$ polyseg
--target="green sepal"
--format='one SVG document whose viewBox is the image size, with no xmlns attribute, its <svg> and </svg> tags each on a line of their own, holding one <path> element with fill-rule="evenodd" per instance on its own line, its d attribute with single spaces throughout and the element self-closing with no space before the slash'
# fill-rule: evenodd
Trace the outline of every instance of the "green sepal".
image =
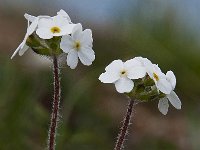
<svg viewBox="0 0 200 150">
<path fill-rule="evenodd" d="M 151 101 L 158 100 L 165 97 L 166 95 L 163 93 L 158 91 L 157 87 L 156 87 L 154 82 L 147 74 L 144 78 L 140 79 L 134 80 L 134 87 L 132 91 L 128 93 L 125 94 L 131 98 L 135 99 L 142 102 L 146 102 Z"/>
<path fill-rule="evenodd" d="M 153 78 L 152 80 L 147 74 L 143 79 L 143 84 L 146 86 L 151 86 L 155 85 L 154 80 L 153 82 Z"/>
<path fill-rule="evenodd" d="M 26 43 L 35 53 L 46 56 L 57 56 L 63 53 L 64 52 L 60 49 L 60 45 L 61 37 L 54 37 L 51 39 L 44 40 L 44 39 L 39 38 L 39 36 L 34 33 L 33 34 L 29 36 L 26 42 Z"/>
</svg>

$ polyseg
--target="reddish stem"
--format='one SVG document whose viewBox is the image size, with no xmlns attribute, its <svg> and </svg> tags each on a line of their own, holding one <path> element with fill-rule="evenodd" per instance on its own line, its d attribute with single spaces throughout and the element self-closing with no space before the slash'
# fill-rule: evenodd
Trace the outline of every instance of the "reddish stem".
<svg viewBox="0 0 200 150">
<path fill-rule="evenodd" d="M 124 141 L 128 132 L 128 130 L 130 123 L 131 118 L 134 104 L 134 100 L 130 99 L 128 106 L 126 115 L 124 119 L 123 124 L 120 130 L 120 132 L 118 136 L 116 144 L 114 150 L 121 150 L 123 147 Z"/>
<path fill-rule="evenodd" d="M 59 120 L 59 112 L 60 96 L 60 85 L 59 70 L 58 61 L 56 56 L 54 56 L 53 59 L 53 65 L 54 81 L 54 94 L 53 107 L 51 117 L 51 122 L 49 131 L 49 135 L 48 148 L 50 150 L 55 150 L 55 145 L 57 129 L 57 125 Z"/>
</svg>

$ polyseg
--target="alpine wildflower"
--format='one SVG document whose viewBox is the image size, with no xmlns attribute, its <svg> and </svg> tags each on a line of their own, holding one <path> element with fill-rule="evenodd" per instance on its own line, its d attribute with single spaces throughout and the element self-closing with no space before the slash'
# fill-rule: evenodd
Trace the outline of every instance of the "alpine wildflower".
<svg viewBox="0 0 200 150">
<path fill-rule="evenodd" d="M 172 71 L 168 71 L 166 74 L 166 78 L 169 83 L 171 84 L 172 88 L 171 92 L 169 93 L 171 94 L 166 94 L 166 97 L 163 98 L 159 100 L 158 107 L 159 111 L 163 114 L 166 115 L 168 111 L 168 107 L 169 107 L 168 101 L 170 101 L 171 104 L 177 109 L 181 109 L 181 105 L 182 105 L 180 100 L 176 93 L 174 91 L 176 84 L 176 78 L 173 72 Z"/>
<path fill-rule="evenodd" d="M 76 68 L 78 63 L 78 59 L 80 59 L 81 63 L 88 66 L 91 65 L 95 58 L 95 54 L 93 49 L 92 48 L 93 44 L 92 31 L 89 29 L 85 29 L 83 32 L 82 26 L 79 22 L 73 29 L 71 35 L 64 35 L 61 40 L 60 47 L 63 51 L 65 53 L 67 53 L 67 64 L 71 69 L 75 69 Z"/>
<path fill-rule="evenodd" d="M 117 91 L 120 93 L 130 93 L 134 86 L 134 81 L 133 83 L 132 79 L 136 79 L 143 78 L 146 74 L 145 66 L 144 68 L 141 63 L 135 59 L 131 59 L 124 62 L 121 60 L 115 60 L 112 62 L 105 68 L 106 72 L 101 74 L 99 78 L 100 81 L 104 83 L 114 83 Z"/>
</svg>

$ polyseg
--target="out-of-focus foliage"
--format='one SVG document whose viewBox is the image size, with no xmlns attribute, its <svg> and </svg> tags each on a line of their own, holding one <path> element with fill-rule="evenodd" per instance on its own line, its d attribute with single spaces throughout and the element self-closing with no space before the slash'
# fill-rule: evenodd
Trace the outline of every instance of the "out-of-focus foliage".
<svg viewBox="0 0 200 150">
<path fill-rule="evenodd" d="M 157 102 L 147 103 L 141 104 L 136 107 L 135 117 L 131 126 L 129 140 L 125 145 L 125 149 L 156 150 L 198 150 L 200 146 L 199 144 L 200 132 L 200 121 L 199 116 L 200 110 L 199 95 L 200 83 L 200 46 L 196 35 L 191 32 L 186 25 L 177 21 L 176 9 L 166 9 L 162 16 L 157 18 L 159 11 L 159 5 L 148 5 L 145 3 L 138 3 L 136 9 L 131 10 L 129 16 L 123 16 L 111 21 L 116 24 L 108 29 L 93 26 L 94 42 L 94 49 L 96 53 L 96 59 L 93 65 L 89 67 L 79 65 L 77 69 L 71 70 L 65 64 L 62 68 L 61 81 L 62 79 L 62 95 L 60 124 L 58 129 L 57 150 L 108 150 L 113 149 L 117 134 L 124 114 L 126 110 L 126 97 L 117 93 L 112 85 L 101 84 L 98 80 L 98 75 L 104 71 L 104 67 L 114 59 L 120 58 L 125 60 L 139 55 L 150 59 L 154 63 L 158 63 L 162 71 L 173 70 L 177 77 L 177 87 L 176 91 L 182 100 L 183 106 L 181 111 L 175 110 L 171 105 L 168 116 L 164 116 L 160 114 L 157 108 Z M 0 16 L 2 23 L 0 23 L 0 29 L 6 29 L 11 32 L 1 31 L 6 34 L 0 34 L 0 50 L 1 54 L 0 59 L 0 150 L 43 150 L 46 144 L 51 108 L 53 83 L 52 70 L 48 65 L 42 68 L 29 65 L 32 63 L 38 66 L 44 66 L 45 59 L 41 57 L 39 63 L 32 59 L 33 54 L 29 52 L 22 57 L 16 56 L 13 61 L 9 59 L 13 49 L 16 45 L 19 37 L 11 34 L 23 35 L 25 29 L 19 28 L 24 21 L 17 13 L 6 16 L 2 13 Z M 15 27 L 21 30 L 14 30 Z M 89 24 L 86 20 L 85 24 Z M 90 28 L 90 24 L 86 27 Z"/>
</svg>

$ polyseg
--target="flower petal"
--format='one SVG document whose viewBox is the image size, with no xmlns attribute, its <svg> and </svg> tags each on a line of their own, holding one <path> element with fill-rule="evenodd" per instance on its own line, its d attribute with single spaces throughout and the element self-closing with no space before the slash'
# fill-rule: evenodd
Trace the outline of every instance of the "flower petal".
<svg viewBox="0 0 200 150">
<path fill-rule="evenodd" d="M 93 38 L 92 37 L 92 31 L 89 29 L 87 29 L 82 32 L 81 43 L 84 45 L 92 47 Z"/>
<path fill-rule="evenodd" d="M 58 13 L 57 11 L 57 15 L 59 15 L 67 19 L 70 24 L 71 22 L 71 20 L 69 16 L 65 11 L 61 9 Z"/>
<path fill-rule="evenodd" d="M 133 67 L 138 67 L 142 66 L 141 62 L 137 61 L 134 57 L 133 59 L 127 60 L 124 64 L 125 69 L 129 70 L 130 69 Z"/>
<path fill-rule="evenodd" d="M 36 31 L 36 33 L 40 38 L 45 39 L 50 39 L 54 36 L 53 35 L 50 30 L 49 28 L 38 28 Z"/>
<path fill-rule="evenodd" d="M 153 65 L 151 61 L 149 59 L 141 57 L 135 57 L 134 59 L 142 63 L 143 66 L 152 66 Z"/>
<path fill-rule="evenodd" d="M 165 94 L 170 94 L 170 93 L 172 90 L 171 84 L 165 79 L 159 79 L 156 84 L 157 87 L 159 91 L 160 91 Z"/>
<path fill-rule="evenodd" d="M 172 71 L 168 71 L 166 74 L 167 79 L 171 84 L 174 91 L 176 84 L 176 78 L 173 72 Z"/>
<path fill-rule="evenodd" d="M 150 77 L 150 78 L 154 79 L 154 73 L 158 75 L 159 75 L 163 74 L 161 70 L 158 66 L 159 65 L 154 64 L 150 63 L 152 62 L 146 61 L 144 62 L 147 73 Z"/>
<path fill-rule="evenodd" d="M 30 47 L 25 44 L 22 49 L 19 50 L 19 55 L 22 56 L 29 48 Z"/>
<path fill-rule="evenodd" d="M 25 12 L 24 16 L 28 21 L 33 22 L 37 17 L 30 15 L 26 13 Z"/>
<path fill-rule="evenodd" d="M 31 24 L 28 28 L 27 30 L 27 34 L 30 35 L 35 31 L 39 21 L 39 18 L 36 18 Z"/>
<path fill-rule="evenodd" d="M 65 53 L 68 53 L 72 48 L 73 50 L 73 42 L 74 44 L 72 37 L 69 35 L 64 35 L 66 36 L 62 36 L 61 40 L 60 47 Z"/>
<path fill-rule="evenodd" d="M 61 30 L 61 34 L 64 35 L 71 34 L 73 30 L 73 28 L 77 25 L 75 24 L 68 24 L 64 26 L 62 26 Z"/>
<path fill-rule="evenodd" d="M 78 55 L 80 60 L 83 64 L 89 66 L 87 65 L 91 65 L 95 58 L 95 56 L 94 51 L 90 48 L 80 48 L 82 49 L 78 51 Z"/>
<path fill-rule="evenodd" d="M 181 109 L 181 105 L 182 105 L 180 100 L 176 93 L 173 91 L 168 95 L 167 96 L 167 97 L 171 104 L 177 109 Z"/>
<path fill-rule="evenodd" d="M 64 26 L 69 24 L 68 20 L 62 16 L 58 15 L 53 17 L 52 16 L 54 26 L 60 26 L 58 27 Z"/>
<path fill-rule="evenodd" d="M 106 72 L 104 73 L 103 73 L 99 76 L 99 80 L 104 83 L 112 83 L 116 81 L 120 78 L 119 74 L 116 73 Z"/>
<path fill-rule="evenodd" d="M 119 73 L 120 75 L 120 71 L 123 69 L 124 65 L 124 62 L 123 64 L 122 60 L 115 60 L 109 64 L 105 69 L 106 71 L 110 72 Z"/>
<path fill-rule="evenodd" d="M 129 59 L 131 60 L 127 60 L 124 64 L 124 68 L 127 72 L 127 74 L 128 78 L 133 79 L 138 79 L 144 77 L 146 75 L 146 71 L 145 67 L 143 67 L 141 62 L 140 62 L 135 59 Z"/>
<path fill-rule="evenodd" d="M 146 69 L 143 67 L 133 67 L 127 71 L 127 77 L 131 79 L 136 79 L 143 78 L 146 74 Z"/>
<path fill-rule="evenodd" d="M 23 43 L 24 42 L 20 43 L 20 44 L 14 52 L 12 56 L 11 57 L 12 60 L 13 58 L 18 52 L 21 48 Z"/>
<path fill-rule="evenodd" d="M 132 90 L 134 86 L 134 82 L 126 77 L 122 77 L 124 78 L 121 78 L 115 82 L 115 86 L 117 91 L 120 93 L 128 93 Z"/>
<path fill-rule="evenodd" d="M 75 69 L 78 63 L 78 58 L 77 51 L 76 51 L 72 49 L 73 50 L 70 50 L 67 56 L 67 64 L 71 69 Z"/>
<path fill-rule="evenodd" d="M 53 26 L 54 25 L 53 22 L 52 18 L 41 18 L 40 20 L 39 18 L 38 27 L 39 28 L 49 28 Z"/>
<path fill-rule="evenodd" d="M 169 105 L 168 102 L 167 98 L 166 97 L 161 99 L 160 99 L 158 104 L 158 108 L 160 112 L 164 115 L 166 115 L 167 114 Z"/>
<path fill-rule="evenodd" d="M 75 40 L 80 40 L 82 35 L 82 25 L 79 23 L 77 24 L 76 25 L 73 29 L 72 32 L 72 38 Z"/>
</svg>

